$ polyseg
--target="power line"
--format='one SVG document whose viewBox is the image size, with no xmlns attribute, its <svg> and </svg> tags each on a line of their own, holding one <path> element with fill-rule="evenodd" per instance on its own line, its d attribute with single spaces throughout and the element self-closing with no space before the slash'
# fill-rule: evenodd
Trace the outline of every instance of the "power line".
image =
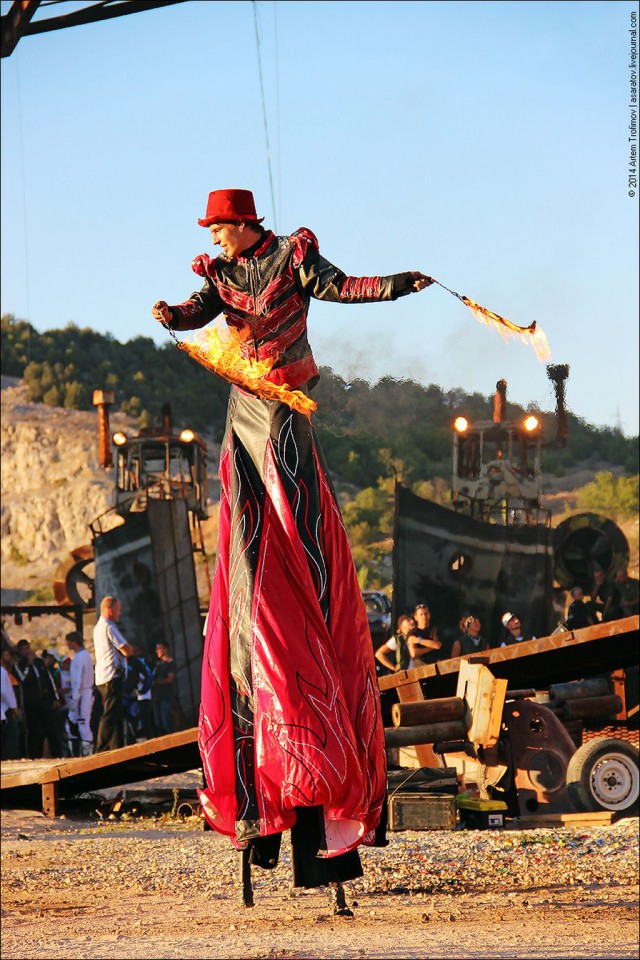
<svg viewBox="0 0 640 960">
<path fill-rule="evenodd" d="M 269 177 L 271 196 L 274 224 L 274 228 L 277 233 L 277 220 L 271 161 L 269 144 L 268 125 L 263 78 L 260 47 L 260 41 L 257 16 L 257 7 L 256 0 L 252 0 L 256 41 L 258 63 L 264 125 L 265 131 L 267 161 Z"/>
<path fill-rule="evenodd" d="M 32 323 L 30 312 L 30 288 L 28 242 L 28 227 L 24 149 L 22 117 L 22 105 L 19 64 L 19 57 L 16 61 L 16 82 L 18 110 L 18 135 L 20 162 L 20 172 L 24 230 L 23 231 L 25 271 L 26 317 L 28 323 Z M 30 362 L 30 333 L 27 337 L 27 358 Z"/>
<path fill-rule="evenodd" d="M 278 0 L 274 0 L 273 6 L 274 14 L 275 59 L 276 101 L 276 137 L 277 159 L 277 184 L 278 206 L 278 221 L 281 222 L 282 218 L 282 211 L 281 207 L 282 199 L 281 176 L 281 146 L 280 103 L 279 61 L 278 32 Z"/>
</svg>

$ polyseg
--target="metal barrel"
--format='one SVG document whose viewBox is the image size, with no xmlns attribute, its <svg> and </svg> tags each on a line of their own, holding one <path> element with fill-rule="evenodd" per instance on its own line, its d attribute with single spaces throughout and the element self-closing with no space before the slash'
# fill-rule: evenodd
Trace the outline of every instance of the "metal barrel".
<svg viewBox="0 0 640 960">
<path fill-rule="evenodd" d="M 618 713 L 622 710 L 622 702 L 621 698 L 615 695 L 610 695 L 569 701 L 564 704 L 563 711 L 561 716 L 562 720 L 573 720 L 584 719 L 594 717 L 606 717 L 614 715 Z"/>
<path fill-rule="evenodd" d="M 450 722 L 415 725 L 417 726 L 385 728 L 385 743 L 387 747 L 400 747 L 431 743 L 441 741 L 466 740 L 467 730 L 465 722 L 461 720 L 454 720 Z"/>
<path fill-rule="evenodd" d="M 465 716 L 466 708 L 465 701 L 457 697 L 446 698 L 393 704 L 391 710 L 391 718 L 395 727 L 402 727 L 443 722 L 460 719 Z"/>
<path fill-rule="evenodd" d="M 605 696 L 609 695 L 612 690 L 611 684 L 608 678 L 604 677 L 597 677 L 573 682 L 553 684 L 549 688 L 549 698 L 551 702 L 556 704 L 572 700 Z"/>
</svg>

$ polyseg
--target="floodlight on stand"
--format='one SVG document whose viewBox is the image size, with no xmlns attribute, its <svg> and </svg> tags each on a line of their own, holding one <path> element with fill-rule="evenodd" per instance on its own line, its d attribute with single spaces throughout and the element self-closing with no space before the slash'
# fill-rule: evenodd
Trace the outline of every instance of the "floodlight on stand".
<svg viewBox="0 0 640 960">
<path fill-rule="evenodd" d="M 114 433 L 112 438 L 114 445 L 121 446 L 127 443 L 127 436 L 123 432 L 117 431 L 119 432 Z"/>
<path fill-rule="evenodd" d="M 467 430 L 469 425 L 468 420 L 464 417 L 458 417 L 454 422 L 454 428 L 458 433 L 463 433 Z"/>
<path fill-rule="evenodd" d="M 193 430 L 189 429 L 183 429 L 180 434 L 180 439 L 184 442 L 192 442 L 195 438 L 195 434 Z"/>
<path fill-rule="evenodd" d="M 539 421 L 537 417 L 531 415 L 526 418 L 523 424 L 524 427 L 528 432 L 532 432 L 537 429 L 539 425 Z"/>
</svg>

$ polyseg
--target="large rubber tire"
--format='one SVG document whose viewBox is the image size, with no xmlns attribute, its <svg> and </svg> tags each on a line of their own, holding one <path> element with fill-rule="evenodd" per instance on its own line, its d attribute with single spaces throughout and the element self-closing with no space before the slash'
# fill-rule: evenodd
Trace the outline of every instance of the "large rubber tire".
<svg viewBox="0 0 640 960">
<path fill-rule="evenodd" d="M 568 793 L 572 804 L 579 813 L 606 810 L 632 815 L 637 814 L 640 789 L 639 750 L 634 745 L 620 739 L 601 737 L 589 741 L 581 746 L 572 757 L 568 765 L 566 778 Z"/>
</svg>

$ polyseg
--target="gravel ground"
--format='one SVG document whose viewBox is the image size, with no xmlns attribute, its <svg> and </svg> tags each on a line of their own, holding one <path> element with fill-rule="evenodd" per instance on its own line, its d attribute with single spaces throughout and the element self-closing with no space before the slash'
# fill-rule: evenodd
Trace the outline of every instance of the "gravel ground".
<svg viewBox="0 0 640 960">
<path fill-rule="evenodd" d="M 38 814 L 5 810 L 2 819 L 2 958 L 202 958 L 443 957 L 628 958 L 638 956 L 638 819 L 627 818 L 611 826 L 395 833 L 386 849 L 362 849 L 365 877 L 347 885 L 347 902 L 357 904 L 353 920 L 333 917 L 326 891 L 291 892 L 290 859 L 285 845 L 279 869 L 268 874 L 254 869 L 255 907 L 247 911 L 239 903 L 237 856 L 225 839 L 203 829 L 198 817 L 181 822 L 166 816 L 127 821 L 49 820 Z"/>
</svg>

